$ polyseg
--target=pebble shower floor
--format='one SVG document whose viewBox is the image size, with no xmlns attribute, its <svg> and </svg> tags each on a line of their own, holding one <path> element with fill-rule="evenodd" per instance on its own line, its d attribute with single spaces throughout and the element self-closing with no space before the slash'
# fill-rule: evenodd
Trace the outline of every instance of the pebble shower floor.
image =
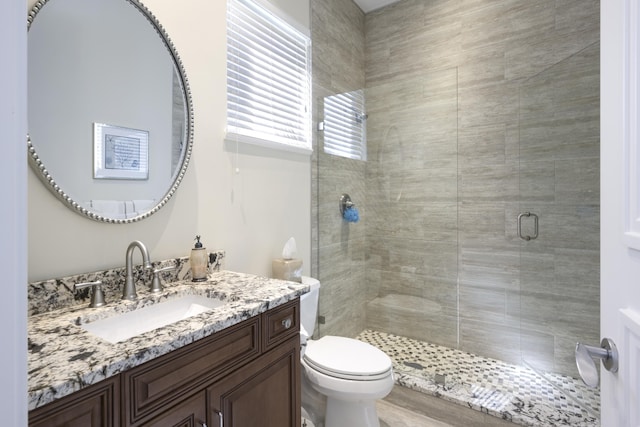
<svg viewBox="0 0 640 427">
<path fill-rule="evenodd" d="M 527 367 L 519 366 L 453 349 L 381 332 L 367 330 L 358 335 L 358 339 L 376 346 L 385 352 L 393 361 L 396 384 L 456 403 L 526 426 L 544 427 L 549 426 L 577 426 L 592 427 L 599 426 L 600 400 L 599 389 L 589 389 L 580 380 L 556 374 L 547 374 L 543 377 Z"/>
</svg>

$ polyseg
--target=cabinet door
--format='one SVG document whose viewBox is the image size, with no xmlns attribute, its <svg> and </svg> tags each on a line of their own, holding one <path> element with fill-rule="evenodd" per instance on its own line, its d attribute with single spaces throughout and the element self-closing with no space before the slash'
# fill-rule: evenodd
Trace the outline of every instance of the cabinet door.
<svg viewBox="0 0 640 427">
<path fill-rule="evenodd" d="M 122 374 L 122 405 L 127 425 L 140 425 L 153 418 L 178 400 L 197 391 L 202 391 L 216 379 L 244 364 L 250 359 L 258 357 L 260 353 L 260 317 L 254 317 L 189 345 L 134 368 Z"/>
<path fill-rule="evenodd" d="M 119 385 L 118 376 L 101 382 L 44 406 L 29 412 L 29 427 L 119 427 L 119 414 L 118 395 Z"/>
<path fill-rule="evenodd" d="M 160 415 L 151 421 L 141 424 L 145 427 L 201 427 L 205 426 L 206 412 L 206 399 L 204 390 L 185 401 L 165 411 Z"/>
<path fill-rule="evenodd" d="M 280 345 L 253 362 L 239 369 L 207 389 L 209 425 L 213 426 L 224 425 L 224 427 L 300 427 L 301 416 L 300 405 L 300 375 L 299 340 L 297 336 Z M 221 416 L 225 422 L 220 421 Z"/>
</svg>

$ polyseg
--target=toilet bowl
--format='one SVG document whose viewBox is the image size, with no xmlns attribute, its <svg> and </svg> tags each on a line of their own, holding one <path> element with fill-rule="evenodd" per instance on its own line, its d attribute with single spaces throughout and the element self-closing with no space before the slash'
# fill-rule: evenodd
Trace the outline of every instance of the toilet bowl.
<svg viewBox="0 0 640 427">
<path fill-rule="evenodd" d="M 324 427 L 380 427 L 375 406 L 376 400 L 387 396 L 394 386 L 392 363 L 390 358 L 383 352 L 370 344 L 346 337 L 325 336 L 317 340 L 308 339 L 309 332 L 314 330 L 320 284 L 316 279 L 303 277 L 303 283 L 310 285 L 311 291 L 301 297 L 301 361 L 303 377 L 303 407 L 309 414 L 324 415 Z M 313 391 L 326 399 L 326 407 L 319 409 Z M 318 425 L 322 424 L 322 419 L 314 419 L 314 423 Z"/>
</svg>

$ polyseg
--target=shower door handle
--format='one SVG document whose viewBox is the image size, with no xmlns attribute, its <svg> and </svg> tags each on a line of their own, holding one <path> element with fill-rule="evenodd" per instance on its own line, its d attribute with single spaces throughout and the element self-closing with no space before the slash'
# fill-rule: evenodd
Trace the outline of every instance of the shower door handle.
<svg viewBox="0 0 640 427">
<path fill-rule="evenodd" d="M 518 215 L 517 222 L 517 231 L 518 237 L 526 241 L 535 240 L 538 236 L 538 217 L 536 214 L 529 212 L 525 212 Z M 528 235 L 524 236 L 522 233 L 522 217 L 533 217 L 534 221 L 534 233 L 532 237 Z"/>
</svg>

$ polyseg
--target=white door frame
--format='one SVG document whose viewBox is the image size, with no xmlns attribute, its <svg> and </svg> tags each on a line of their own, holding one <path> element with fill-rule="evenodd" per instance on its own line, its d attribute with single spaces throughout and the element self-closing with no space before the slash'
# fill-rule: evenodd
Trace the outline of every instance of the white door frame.
<svg viewBox="0 0 640 427">
<path fill-rule="evenodd" d="M 25 1 L 0 1 L 0 55 L 2 59 L 0 70 L 0 145 L 2 152 L 0 160 L 0 269 L 3 278 L 0 287 L 0 341 L 3 349 L 0 353 L 0 410 L 3 425 L 20 427 L 27 425 L 27 254 L 27 163 L 25 139 L 27 126 L 26 91 L 27 68 L 26 23 L 27 10 Z"/>
<path fill-rule="evenodd" d="M 640 182 L 639 131 L 637 101 L 640 97 L 640 69 L 637 64 L 640 57 L 640 37 L 637 0 L 602 0 L 601 6 L 601 234 L 601 337 L 611 338 L 616 344 L 620 353 L 620 368 L 616 374 L 601 369 L 601 399 L 602 405 L 601 426 L 640 427 L 640 411 L 638 404 L 640 385 L 640 315 L 640 281 L 640 226 L 636 220 L 640 212 Z"/>
</svg>

